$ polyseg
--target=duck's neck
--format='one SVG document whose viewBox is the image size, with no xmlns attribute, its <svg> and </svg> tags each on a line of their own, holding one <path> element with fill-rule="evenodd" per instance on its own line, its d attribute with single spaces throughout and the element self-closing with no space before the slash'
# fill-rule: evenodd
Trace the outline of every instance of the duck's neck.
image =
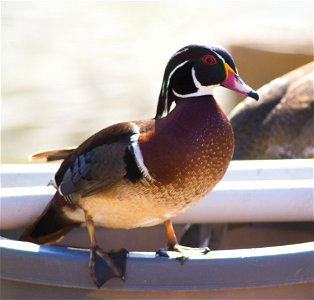
<svg viewBox="0 0 314 300">
<path fill-rule="evenodd" d="M 186 131 L 201 130 L 208 126 L 212 127 L 221 125 L 221 121 L 230 123 L 224 113 L 212 95 L 207 95 L 198 97 L 184 98 L 178 100 L 176 106 L 167 116 L 160 120 L 160 127 L 168 128 L 168 130 L 174 129 L 178 126 L 180 131 Z M 177 136 L 181 134 L 178 132 Z"/>
</svg>

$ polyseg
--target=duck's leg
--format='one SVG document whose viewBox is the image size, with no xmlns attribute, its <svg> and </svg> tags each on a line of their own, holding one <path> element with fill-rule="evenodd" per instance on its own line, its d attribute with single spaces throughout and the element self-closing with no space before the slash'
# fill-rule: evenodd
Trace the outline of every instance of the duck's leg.
<svg viewBox="0 0 314 300">
<path fill-rule="evenodd" d="M 89 266 L 90 274 L 93 280 L 93 281 L 97 287 L 100 287 L 102 284 L 96 274 L 96 255 L 97 255 L 104 260 L 107 265 L 108 265 L 112 272 L 114 277 L 118 277 L 124 280 L 124 274 L 123 270 L 119 269 L 116 265 L 113 259 L 101 248 L 99 246 L 96 240 L 95 233 L 95 229 L 94 222 L 91 216 L 85 211 L 85 220 L 89 235 L 90 241 L 90 255 Z"/>
<path fill-rule="evenodd" d="M 171 220 L 167 220 L 164 224 L 165 224 L 168 241 L 167 244 L 168 248 L 166 249 L 158 249 L 157 254 L 161 256 L 172 257 L 183 260 L 188 258 L 192 256 L 200 255 L 204 255 L 210 251 L 208 247 L 202 248 L 194 248 L 182 246 L 178 244 Z M 172 251 L 176 253 L 172 254 L 169 252 Z"/>
<path fill-rule="evenodd" d="M 165 224 L 168 241 L 167 242 L 168 249 L 172 251 L 176 251 L 176 247 L 179 246 L 177 240 L 171 220 L 167 220 L 164 224 Z"/>
</svg>

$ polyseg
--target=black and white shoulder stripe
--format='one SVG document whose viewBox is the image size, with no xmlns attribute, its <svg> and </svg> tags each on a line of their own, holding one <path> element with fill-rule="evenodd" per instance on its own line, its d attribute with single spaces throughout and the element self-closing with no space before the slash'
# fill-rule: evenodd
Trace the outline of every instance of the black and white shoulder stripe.
<svg viewBox="0 0 314 300">
<path fill-rule="evenodd" d="M 136 123 L 131 123 L 133 127 L 133 133 L 130 138 L 130 144 L 127 148 L 125 157 L 126 169 L 127 172 L 125 177 L 133 182 L 143 179 L 150 182 L 154 181 L 147 168 L 144 162 L 143 156 L 138 141 L 140 134 L 140 128 Z"/>
</svg>

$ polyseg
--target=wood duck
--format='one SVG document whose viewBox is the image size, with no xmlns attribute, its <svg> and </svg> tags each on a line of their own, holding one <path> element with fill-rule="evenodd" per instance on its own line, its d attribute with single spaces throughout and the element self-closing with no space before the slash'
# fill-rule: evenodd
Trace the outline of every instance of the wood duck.
<svg viewBox="0 0 314 300">
<path fill-rule="evenodd" d="M 234 129 L 235 141 L 235 150 L 233 158 L 238 160 L 249 159 L 309 158 L 314 158 L 314 140 L 313 135 L 314 113 L 314 63 L 311 62 L 292 71 L 272 81 L 261 88 L 258 92 L 262 101 L 254 103 L 248 98 L 234 108 L 229 117 Z"/>
<path fill-rule="evenodd" d="M 119 123 L 108 127 L 93 135 L 76 148 L 46 151 L 33 155 L 33 159 L 44 159 L 48 160 L 64 159 L 55 176 L 54 185 L 57 191 L 42 215 L 21 235 L 21 240 L 49 244 L 58 241 L 72 228 L 86 223 L 91 243 L 90 271 L 96 286 L 100 285 L 95 272 L 96 256 L 102 258 L 111 268 L 115 276 L 123 277 L 122 271 L 114 263 L 110 256 L 98 246 L 95 236 L 95 225 L 113 228 L 129 228 L 152 226 L 161 223 L 165 223 L 168 240 L 168 250 L 184 253 L 189 250 L 178 244 L 171 222 L 172 218 L 184 212 L 204 197 L 224 175 L 232 156 L 234 147 L 232 126 L 213 97 L 214 87 L 221 86 L 251 97 L 257 100 L 259 95 L 243 82 L 239 75 L 231 55 L 223 47 L 213 46 L 190 45 L 181 49 L 172 56 L 166 67 L 163 79 L 155 119 Z M 200 252 L 206 253 L 209 249 L 201 249 Z M 171 110 L 173 102 L 176 106 Z"/>
<path fill-rule="evenodd" d="M 314 140 L 313 136 L 314 114 L 314 61 L 295 69 L 265 85 L 257 91 L 261 101 L 257 102 L 247 98 L 233 109 L 229 116 L 234 131 L 235 147 L 233 158 L 235 160 L 285 159 L 296 158 L 314 158 Z M 224 233 L 227 230 L 224 224 L 215 225 L 207 224 L 194 224 L 189 226 L 182 236 L 181 241 L 190 246 L 210 246 L 217 249 Z"/>
</svg>

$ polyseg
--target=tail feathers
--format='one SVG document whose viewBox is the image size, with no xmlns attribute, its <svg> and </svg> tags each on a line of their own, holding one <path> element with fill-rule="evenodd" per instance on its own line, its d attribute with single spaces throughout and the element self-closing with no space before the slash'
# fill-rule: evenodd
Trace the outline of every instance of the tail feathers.
<svg viewBox="0 0 314 300">
<path fill-rule="evenodd" d="M 62 149 L 56 149 L 39 152 L 32 154 L 29 157 L 29 161 L 50 161 L 61 160 L 65 159 L 68 155 L 72 153 L 77 147 L 73 146 L 75 147 L 71 147 Z"/>
<path fill-rule="evenodd" d="M 31 225 L 24 231 L 20 238 L 21 241 L 26 241 L 38 244 L 51 244 L 55 243 L 59 241 L 71 230 L 76 227 L 80 226 L 80 223 L 75 222 L 66 218 L 63 214 L 58 206 L 52 201 L 50 202 L 40 217 Z"/>
</svg>

